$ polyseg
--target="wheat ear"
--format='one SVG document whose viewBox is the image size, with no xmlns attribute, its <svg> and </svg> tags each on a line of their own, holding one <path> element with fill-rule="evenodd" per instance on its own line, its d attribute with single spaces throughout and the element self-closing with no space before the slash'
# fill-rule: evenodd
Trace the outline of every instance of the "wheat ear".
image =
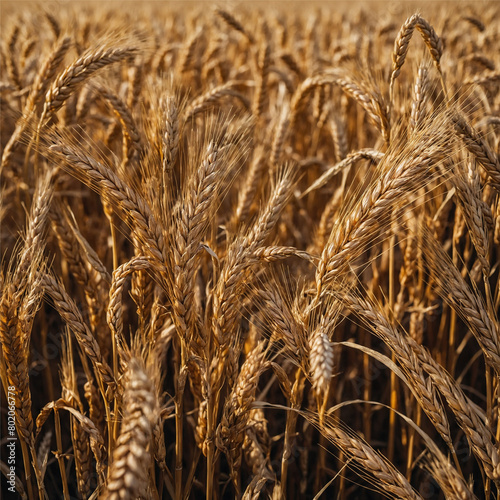
<svg viewBox="0 0 500 500">
<path fill-rule="evenodd" d="M 484 168 L 488 176 L 493 183 L 497 192 L 500 192 L 500 162 L 496 154 L 490 148 L 485 141 L 479 134 L 465 119 L 461 114 L 453 114 L 452 119 L 456 133 L 461 139 L 466 147 L 474 156 L 477 160 Z"/>
<path fill-rule="evenodd" d="M 68 294 L 61 283 L 47 273 L 42 280 L 43 285 L 46 292 L 52 299 L 56 308 L 71 330 L 75 335 L 82 349 L 87 355 L 100 375 L 102 382 L 114 389 L 115 381 L 110 367 L 102 356 L 100 348 L 82 317 L 80 312 L 74 302 Z"/>
<path fill-rule="evenodd" d="M 105 200 L 118 208 L 125 221 L 134 229 L 134 233 L 151 255 L 159 262 L 165 262 L 166 252 L 161 224 L 155 218 L 148 204 L 136 191 L 131 188 L 109 168 L 78 149 L 58 141 L 49 147 L 49 151 L 58 155 L 68 166 L 69 171 L 86 184 L 99 190 Z"/>
<path fill-rule="evenodd" d="M 222 9 L 218 8 L 215 11 L 218 16 L 230 27 L 239 32 L 245 37 L 247 38 L 250 43 L 254 43 L 254 38 L 234 16 L 230 13 Z"/>
<path fill-rule="evenodd" d="M 222 418 L 216 434 L 217 447 L 226 453 L 230 464 L 232 478 L 238 495 L 240 494 L 240 486 L 238 473 L 241 466 L 242 450 L 245 434 L 245 428 L 249 419 L 251 405 L 255 397 L 255 393 L 260 376 L 267 366 L 264 362 L 265 355 L 264 344 L 260 342 L 248 355 L 241 368 L 235 387 L 225 404 Z"/>
<path fill-rule="evenodd" d="M 113 500 L 124 499 L 134 500 L 146 494 L 149 481 L 149 473 L 151 458 L 151 451 L 152 431 L 158 412 L 153 384 L 141 361 L 137 358 L 131 358 L 127 363 L 127 369 L 124 375 L 123 386 L 123 418 L 112 461 L 105 490 L 100 497 Z"/>
<path fill-rule="evenodd" d="M 9 161 L 13 153 L 22 142 L 20 140 L 29 123 L 31 117 L 34 112 L 39 101 L 46 89 L 46 87 L 51 81 L 70 47 L 71 41 L 70 37 L 65 37 L 58 41 L 53 49 L 44 60 L 37 73 L 26 102 L 23 112 L 23 117 L 18 121 L 14 132 L 7 143 L 2 153 L 1 169 L 5 168 Z"/>
<path fill-rule="evenodd" d="M 134 48 L 127 47 L 123 48 L 104 48 L 106 47 L 88 51 L 68 66 L 60 73 L 47 92 L 45 98 L 45 102 L 40 122 L 42 123 L 44 118 L 48 118 L 57 111 L 79 86 L 99 70 L 109 65 L 123 60 L 137 52 Z"/>
</svg>

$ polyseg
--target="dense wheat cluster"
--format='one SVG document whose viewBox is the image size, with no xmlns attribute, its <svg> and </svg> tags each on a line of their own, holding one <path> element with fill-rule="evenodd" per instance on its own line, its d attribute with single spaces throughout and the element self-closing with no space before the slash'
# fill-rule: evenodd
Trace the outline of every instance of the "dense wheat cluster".
<svg viewBox="0 0 500 500">
<path fill-rule="evenodd" d="M 1 48 L 0 334 L 2 498 L 51 499 L 200 499 L 497 498 L 500 493 L 500 158 L 500 7 L 494 3 L 427 6 L 304 4 L 236 7 L 183 4 L 64 4 L 53 10 L 45 6 L 2 2 Z"/>
</svg>

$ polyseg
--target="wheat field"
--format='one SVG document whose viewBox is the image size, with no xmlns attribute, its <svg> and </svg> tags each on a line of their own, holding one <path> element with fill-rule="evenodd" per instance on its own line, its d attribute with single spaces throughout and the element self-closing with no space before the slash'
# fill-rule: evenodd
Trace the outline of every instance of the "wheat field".
<svg viewBox="0 0 500 500">
<path fill-rule="evenodd" d="M 1 163 L 0 196 L 1 498 L 43 499 L 340 499 L 487 499 L 500 497 L 500 4 L 493 2 L 419 4 L 295 2 L 257 3 L 69 2 L 53 3 L 2 2 L 0 60 Z"/>
</svg>

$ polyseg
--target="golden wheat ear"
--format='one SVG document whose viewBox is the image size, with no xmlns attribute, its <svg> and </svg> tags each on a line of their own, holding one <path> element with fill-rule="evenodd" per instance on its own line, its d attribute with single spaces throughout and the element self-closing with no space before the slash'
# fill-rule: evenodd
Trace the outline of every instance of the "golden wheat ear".
<svg viewBox="0 0 500 500">
<path fill-rule="evenodd" d="M 112 459 L 105 488 L 99 498 L 109 498 L 113 499 L 126 498 L 136 498 L 146 495 L 150 484 L 149 472 L 152 458 L 150 449 L 153 435 L 153 428 L 158 412 L 153 384 L 140 359 L 132 357 L 128 361 L 126 370 L 123 377 L 123 412 L 120 430 L 112 455 Z"/>
</svg>

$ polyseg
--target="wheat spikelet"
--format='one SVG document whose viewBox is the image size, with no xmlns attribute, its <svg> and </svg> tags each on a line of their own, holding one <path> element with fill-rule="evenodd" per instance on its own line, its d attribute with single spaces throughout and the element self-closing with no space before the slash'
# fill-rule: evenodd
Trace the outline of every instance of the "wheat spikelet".
<svg viewBox="0 0 500 500">
<path fill-rule="evenodd" d="M 45 474 L 47 466 L 48 461 L 48 457 L 50 450 L 50 446 L 52 438 L 52 431 L 45 432 L 45 434 L 39 445 L 37 453 L 37 461 L 43 478 Z"/>
<path fill-rule="evenodd" d="M 355 163 L 361 159 L 367 159 L 377 164 L 385 155 L 379 151 L 372 149 L 367 149 L 352 153 L 351 153 L 343 160 L 327 169 L 309 188 L 302 193 L 302 197 L 313 191 L 327 184 L 329 180 L 337 174 L 351 167 Z"/>
<path fill-rule="evenodd" d="M 436 67 L 440 74 L 442 74 L 440 63 L 441 58 L 443 50 L 443 46 L 441 38 L 437 35 L 434 29 L 430 24 L 430 23 L 421 17 L 420 17 L 417 23 L 416 27 L 420 33 L 425 43 L 428 48 L 434 63 Z"/>
<path fill-rule="evenodd" d="M 152 267 L 152 262 L 144 256 L 139 255 L 117 268 L 113 273 L 112 281 L 109 293 L 109 304 L 107 312 L 107 321 L 117 346 L 121 354 L 123 354 L 125 346 L 123 327 L 123 301 L 122 297 L 124 284 L 127 277 L 132 273 L 147 269 Z"/>
<path fill-rule="evenodd" d="M 166 101 L 165 116 L 164 120 L 165 126 L 165 130 L 162 139 L 163 163 L 163 186 L 166 191 L 167 181 L 168 177 L 173 169 L 176 162 L 179 148 L 179 110 L 176 101 L 173 97 L 169 97 Z"/>
<path fill-rule="evenodd" d="M 95 386 L 94 379 L 88 369 L 86 369 L 86 375 L 88 379 L 84 385 L 84 395 L 89 407 L 89 418 L 99 430 L 104 428 L 105 413 L 104 404 L 98 389 Z"/>
<path fill-rule="evenodd" d="M 277 291 L 271 288 L 259 290 L 259 295 L 263 300 L 272 322 L 275 326 L 275 338 L 271 337 L 271 340 L 282 340 L 287 348 L 293 353 L 299 354 L 299 347 L 303 348 L 301 354 L 303 358 L 307 358 L 306 354 L 309 351 L 303 346 L 304 342 L 299 342 L 302 338 L 299 331 L 300 326 L 297 323 L 293 315 Z"/>
<path fill-rule="evenodd" d="M 325 246 L 332 231 L 335 220 L 333 216 L 338 210 L 342 200 L 343 191 L 342 188 L 338 188 L 328 201 L 322 213 L 318 226 L 317 233 L 310 247 L 310 251 L 322 253 L 321 252 Z"/>
<path fill-rule="evenodd" d="M 400 290 L 396 299 L 396 302 L 394 306 L 394 318 L 400 322 L 404 314 L 404 307 L 405 295 L 409 287 L 417 272 L 417 265 L 420 258 L 417 237 L 410 232 L 407 237 L 406 247 L 404 253 L 404 265 L 401 267 L 399 280 L 400 284 Z"/>
<path fill-rule="evenodd" d="M 393 89 L 395 80 L 398 76 L 405 61 L 409 46 L 409 44 L 415 28 L 420 32 L 425 43 L 428 48 L 434 63 L 441 76 L 441 79 L 444 92 L 445 88 L 440 64 L 443 48 L 441 38 L 435 32 L 432 26 L 423 18 L 418 14 L 414 14 L 405 21 L 401 28 L 395 41 L 393 56 L 393 62 L 392 71 L 390 79 L 390 89 L 391 103 L 393 100 Z"/>
<path fill-rule="evenodd" d="M 7 164 L 12 154 L 20 144 L 20 139 L 28 123 L 29 118 L 36 108 L 36 106 L 45 91 L 48 84 L 52 79 L 70 47 L 71 41 L 71 37 L 64 37 L 58 41 L 53 49 L 42 63 L 37 73 L 26 102 L 23 112 L 23 117 L 18 123 L 14 132 L 10 138 L 2 153 L 2 170 Z"/>
<path fill-rule="evenodd" d="M 481 32 L 485 31 L 486 28 L 484 24 L 478 17 L 470 16 L 464 16 L 463 19 L 475 27 Z"/>
<path fill-rule="evenodd" d="M 194 315 L 193 307 L 194 291 L 193 287 L 196 268 L 194 260 L 199 252 L 201 243 L 208 226 L 209 217 L 219 189 L 219 181 L 222 175 L 221 169 L 223 156 L 222 147 L 212 140 L 208 146 L 200 168 L 196 172 L 187 188 L 190 195 L 188 201 L 178 205 L 174 209 L 176 224 L 175 238 L 173 242 L 173 260 L 172 265 L 176 272 L 173 284 L 173 296 L 174 319 L 179 330 L 178 335 L 188 342 L 192 341 L 195 334 L 193 321 Z M 185 337 L 188 327 L 190 332 L 189 338 Z"/>
<path fill-rule="evenodd" d="M 293 257 L 297 257 L 309 261 L 313 261 L 315 257 L 305 251 L 301 251 L 294 247 L 270 246 L 263 246 L 254 251 L 249 257 L 250 262 L 254 259 L 266 262 L 273 262 Z"/>
<path fill-rule="evenodd" d="M 265 468 L 262 468 L 262 474 L 258 473 L 254 477 L 243 493 L 242 500 L 257 500 L 260 498 L 262 489 L 264 488 L 266 483 L 268 480 Z"/>
<path fill-rule="evenodd" d="M 388 141 L 390 133 L 390 125 L 387 107 L 379 90 L 374 87 L 370 89 L 362 85 L 355 81 L 343 71 L 335 70 L 330 70 L 319 75 L 308 78 L 301 83 L 293 97 L 291 103 L 291 110 L 290 127 L 294 128 L 299 108 L 304 99 L 316 89 L 328 85 L 337 85 L 348 95 L 357 101 L 364 108 L 371 120 L 382 133 L 385 140 Z"/>
<path fill-rule="evenodd" d="M 141 58 L 137 57 L 134 65 L 129 68 L 127 72 L 128 80 L 128 88 L 126 105 L 130 111 L 135 107 L 138 97 L 142 80 L 142 63 Z"/>
<path fill-rule="evenodd" d="M 299 65 L 293 55 L 293 54 L 285 52 L 285 53 L 280 54 L 280 57 L 290 70 L 295 73 L 298 77 L 302 77 L 302 72 Z"/>
<path fill-rule="evenodd" d="M 394 202 L 403 189 L 407 190 L 412 185 L 428 173 L 428 168 L 439 151 L 436 136 L 433 141 L 433 149 L 429 148 L 430 144 L 425 145 L 425 140 L 415 144 L 416 150 L 394 161 L 386 155 L 386 160 L 396 168 L 387 170 L 365 194 L 355 210 L 351 211 L 345 223 L 346 230 L 333 231 L 329 242 L 325 247 L 319 262 L 316 278 L 318 293 L 321 293 L 322 286 L 345 268 L 345 252 L 352 256 L 358 246 L 377 229 L 378 225 L 376 212 L 380 210 L 385 211 L 384 205 L 394 206 Z M 443 136 L 444 141 L 448 140 Z"/>
<path fill-rule="evenodd" d="M 44 14 L 54 35 L 55 39 L 59 39 L 61 33 L 61 29 L 60 25 L 58 21 L 53 15 L 48 12 L 45 12 Z"/>
<path fill-rule="evenodd" d="M 28 446 L 33 445 L 33 420 L 31 412 L 32 402 L 29 384 L 27 350 L 22 338 L 17 335 L 17 310 L 21 304 L 21 298 L 17 296 L 15 283 L 7 283 L 0 302 L 0 338 L 5 365 L 6 375 L 9 386 L 15 387 L 17 392 L 15 403 L 17 416 L 16 423 L 19 434 Z"/>
<path fill-rule="evenodd" d="M 271 164 L 276 168 L 278 167 L 280 158 L 285 140 L 290 127 L 291 121 L 290 115 L 294 116 L 290 111 L 288 107 L 284 106 L 282 109 L 273 139 L 271 153 Z"/>
<path fill-rule="evenodd" d="M 252 409 L 249 413 L 249 419 L 246 428 L 245 440 L 242 446 L 245 456 L 246 461 L 251 465 L 253 472 L 256 476 L 270 476 L 268 460 L 270 449 L 270 438 L 268 432 L 268 426 L 263 411 L 259 409 Z"/>
<path fill-rule="evenodd" d="M 44 93 L 47 85 L 51 82 L 54 77 L 56 72 L 64 59 L 71 45 L 71 38 L 67 36 L 58 40 L 54 47 L 40 66 L 40 68 L 37 73 L 27 100 L 26 107 L 27 111 L 33 109 Z"/>
<path fill-rule="evenodd" d="M 255 153 L 254 158 L 253 158 L 243 186 L 238 195 L 238 202 L 234 217 L 231 226 L 236 228 L 239 223 L 245 220 L 248 216 L 263 174 L 265 166 L 264 155 L 264 150 L 260 150 Z"/>
<path fill-rule="evenodd" d="M 102 478 L 102 461 L 103 457 L 102 450 L 104 447 L 104 441 L 102 436 L 92 421 L 78 410 L 72 407 L 68 402 L 61 398 L 45 405 L 41 410 L 37 417 L 36 421 L 37 433 L 39 433 L 41 429 L 53 411 L 66 410 L 76 419 L 84 432 L 89 436 L 90 446 L 96 460 L 99 474 Z"/>
<path fill-rule="evenodd" d="M 94 252 L 78 231 L 69 220 L 68 208 L 57 201 L 50 214 L 53 230 L 56 235 L 61 252 L 67 262 L 71 272 L 79 284 L 83 287 L 90 315 L 90 324 L 93 331 L 98 336 L 100 345 L 104 352 L 105 358 L 108 346 L 107 337 L 107 332 L 103 335 L 102 329 L 103 313 L 105 309 L 107 289 L 107 284 L 110 280 L 109 275 L 97 256 L 93 256 Z"/>
<path fill-rule="evenodd" d="M 23 71 L 23 78 L 25 81 L 30 68 L 27 64 L 28 60 L 34 51 L 37 43 L 35 39 L 28 38 L 24 41 L 20 55 L 20 59 L 19 63 Z"/>
<path fill-rule="evenodd" d="M 426 248 L 432 254 L 422 253 L 428 265 L 436 275 L 439 289 L 450 303 L 464 318 L 470 325 L 475 336 L 484 353 L 486 362 L 496 370 L 498 366 L 499 349 L 498 326 L 495 318 L 491 317 L 482 297 L 475 294 L 454 265 L 450 263 L 448 257 L 434 239 L 430 236 L 425 240 Z M 431 254 L 439 257 L 439 261 L 434 261 L 428 258 Z"/>
<path fill-rule="evenodd" d="M 33 454 L 34 450 L 33 429 L 33 421 L 31 411 L 32 402 L 29 384 L 28 359 L 31 329 L 41 292 L 39 272 L 43 272 L 42 260 L 44 244 L 43 240 L 45 227 L 52 197 L 51 183 L 53 174 L 48 174 L 40 178 L 34 198 L 27 224 L 27 228 L 23 246 L 20 250 L 17 265 L 4 279 L 3 290 L 0 300 L 0 337 L 5 365 L 4 372 L 9 386 L 15 387 L 16 392 L 15 405 L 18 413 L 16 421 L 16 425 L 22 438 Z"/>
<path fill-rule="evenodd" d="M 380 481 L 380 486 L 386 491 L 398 498 L 418 499 L 422 498 L 411 486 L 404 476 L 386 459 L 360 438 L 345 430 L 335 422 L 328 419 L 326 423 L 320 427 L 327 437 L 340 448 L 350 457 L 357 462 L 358 466 L 363 468 L 363 474 L 371 475 Z"/>
<path fill-rule="evenodd" d="M 463 59 L 464 64 L 472 64 L 474 69 L 474 64 L 482 67 L 488 70 L 493 71 L 495 70 L 495 64 L 493 60 L 481 53 L 474 53 L 469 55 Z"/>
<path fill-rule="evenodd" d="M 334 142 L 335 148 L 336 161 L 337 163 L 345 159 L 348 153 L 348 147 L 346 134 L 345 125 L 336 114 L 329 122 L 330 128 L 332 132 L 332 137 Z"/>
<path fill-rule="evenodd" d="M 40 177 L 31 208 L 31 212 L 29 218 L 23 247 L 19 254 L 17 266 L 14 272 L 14 279 L 17 283 L 16 295 L 22 295 L 26 289 L 26 283 L 23 279 L 28 273 L 29 268 L 33 265 L 33 261 L 37 259 L 37 254 L 43 247 L 44 233 L 52 199 L 53 189 L 52 184 L 57 171 L 52 171 Z"/>
<path fill-rule="evenodd" d="M 487 211 L 489 211 L 489 207 L 484 207 L 484 201 L 476 195 L 480 190 L 479 179 L 466 179 L 463 173 L 457 172 L 454 181 L 465 216 L 466 221 L 470 228 L 471 237 L 477 252 L 485 277 L 489 276 L 490 269 L 489 258 L 489 240 L 484 216 Z M 488 218 L 492 224 L 491 211 Z M 469 173 L 473 168 L 469 162 Z"/>
<path fill-rule="evenodd" d="M 334 362 L 333 349 L 326 330 L 326 325 L 320 324 L 312 334 L 310 340 L 310 350 L 309 355 L 311 370 L 312 384 L 317 395 L 325 397 L 329 387 L 330 380 L 333 374 Z"/>
<path fill-rule="evenodd" d="M 91 461 L 91 449 L 86 435 L 77 419 L 71 416 L 71 434 L 74 451 L 75 466 L 77 478 L 78 490 L 83 497 L 87 496 L 90 491 Z M 61 365 L 62 398 L 82 413 L 83 407 L 79 397 L 74 370 L 74 363 L 70 340 L 64 347 Z"/>
<path fill-rule="evenodd" d="M 486 427 L 483 420 L 468 400 L 460 388 L 437 362 L 431 357 L 427 351 L 410 337 L 403 338 L 396 328 L 391 327 L 388 321 L 379 312 L 363 303 L 359 298 L 348 296 L 349 307 L 360 312 L 371 320 L 376 327 L 375 332 L 383 336 L 391 349 L 401 349 L 409 354 L 398 354 L 398 358 L 402 363 L 406 359 L 413 359 L 413 365 L 416 357 L 422 365 L 418 367 L 420 371 L 424 369 L 430 376 L 437 389 L 443 394 L 465 433 L 473 451 L 482 462 L 487 475 L 494 480 L 498 480 L 498 453 L 492 442 L 491 432 Z M 439 414 L 443 414 L 438 410 L 436 420 L 447 423 L 441 428 L 446 431 L 442 434 L 452 447 L 448 437 L 447 422 Z M 422 409 L 427 410 L 435 406 L 425 404 Z M 422 377 L 416 376 L 413 381 L 422 380 Z M 433 396 L 434 402 L 438 400 Z"/>
<path fill-rule="evenodd" d="M 249 244 L 249 248 L 256 249 L 262 244 L 269 234 L 272 229 L 276 224 L 279 216 L 289 197 L 292 184 L 291 173 L 285 172 L 281 179 L 279 179 L 272 193 L 266 206 L 256 223 L 251 229 L 247 238 Z"/>
<path fill-rule="evenodd" d="M 473 493 L 465 481 L 457 472 L 449 462 L 435 458 L 436 459 L 430 459 L 428 466 L 434 477 L 436 479 L 447 498 L 455 498 L 463 500 L 472 500 L 477 498 Z"/>
<path fill-rule="evenodd" d="M 406 20 L 400 29 L 394 43 L 394 48 L 392 56 L 393 63 L 391 77 L 391 92 L 394 85 L 394 81 L 401 72 L 401 68 L 405 61 L 409 46 L 410 41 L 420 16 L 418 14 L 414 14 Z"/>
<path fill-rule="evenodd" d="M 404 339 L 399 333 L 376 308 L 372 307 L 360 298 L 351 294 L 345 297 L 348 307 L 355 312 L 368 319 L 371 327 L 377 335 L 381 335 L 388 346 L 396 353 L 398 361 L 411 377 L 411 381 L 422 408 L 427 414 L 451 450 L 453 450 L 453 444 L 451 439 L 449 423 L 443 408 L 437 396 L 434 388 L 425 375 L 422 366 L 419 365 L 416 353 L 412 352 L 409 342 Z"/>
<path fill-rule="evenodd" d="M 464 83 L 467 84 L 484 85 L 498 83 L 500 80 L 500 72 L 497 70 L 493 70 L 491 71 L 483 73 L 470 79 L 466 79 Z"/>
<path fill-rule="evenodd" d="M 200 26 L 193 34 L 186 44 L 179 60 L 179 67 L 181 73 L 185 73 L 192 69 L 193 61 L 195 57 L 195 53 L 199 43 L 203 35 L 203 31 Z"/>
</svg>

